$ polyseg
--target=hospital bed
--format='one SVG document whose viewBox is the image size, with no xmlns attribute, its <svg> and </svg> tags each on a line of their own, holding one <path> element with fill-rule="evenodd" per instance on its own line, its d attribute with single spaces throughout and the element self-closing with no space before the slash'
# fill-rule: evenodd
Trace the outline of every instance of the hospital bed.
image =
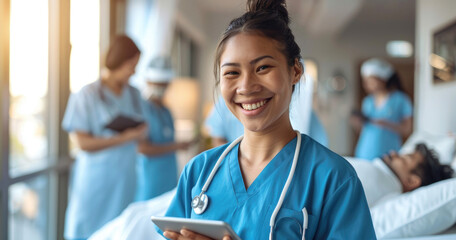
<svg viewBox="0 0 456 240">
<path fill-rule="evenodd" d="M 456 177 L 416 189 L 411 192 L 402 194 L 388 199 L 381 203 L 371 207 L 371 213 L 377 235 L 380 239 L 413 240 L 421 240 L 425 239 L 434 240 L 456 240 Z M 151 200 L 132 204 L 118 217 L 107 224 L 88 239 L 93 240 L 107 239 L 112 240 L 141 239 L 165 239 L 158 234 L 150 220 L 150 216 L 154 215 L 159 216 L 164 214 L 175 192 L 173 190 Z M 416 143 L 423 142 L 439 154 L 442 163 L 451 164 L 456 171 L 455 144 L 455 138 L 448 136 L 435 136 L 424 133 L 416 133 L 411 136 L 401 150 L 401 154 L 413 151 Z"/>
<path fill-rule="evenodd" d="M 391 238 L 388 240 L 455 240 L 456 238 L 456 225 L 453 225 L 451 228 L 441 233 L 433 235 L 424 236 L 407 238 Z"/>
<path fill-rule="evenodd" d="M 107 224 L 88 239 L 91 240 L 108 240 L 146 239 L 157 240 L 165 239 L 155 232 L 154 227 L 150 220 L 150 216 L 154 215 L 159 216 L 164 214 L 176 190 L 171 191 L 151 200 L 143 202 L 133 203 L 118 217 Z M 384 239 L 407 240 L 422 240 L 426 239 L 433 240 L 452 240 L 456 239 L 456 225 L 453 225 L 452 227 L 443 231 L 443 232 L 430 235 L 412 237 L 392 238 L 381 238 Z M 390 217 L 392 218 L 397 217 L 397 213 Z M 375 215 L 372 216 L 375 222 Z M 452 211 L 456 211 L 455 207 Z"/>
</svg>

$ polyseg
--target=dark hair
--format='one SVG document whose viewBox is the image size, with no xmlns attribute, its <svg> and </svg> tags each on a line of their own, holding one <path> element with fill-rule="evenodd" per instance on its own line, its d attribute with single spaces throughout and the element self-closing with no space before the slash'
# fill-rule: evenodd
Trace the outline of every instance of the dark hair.
<svg viewBox="0 0 456 240">
<path fill-rule="evenodd" d="M 301 51 L 295 40 L 292 32 L 288 25 L 290 21 L 286 7 L 285 0 L 247 0 L 247 12 L 241 16 L 232 20 L 227 28 L 224 32 L 216 50 L 216 58 L 214 64 L 214 73 L 216 80 L 216 84 L 219 84 L 219 72 L 220 58 L 225 46 L 227 40 L 239 33 L 246 32 L 258 33 L 272 39 L 276 40 L 282 48 L 281 51 L 285 56 L 289 66 L 293 66 L 297 58 L 298 62 L 301 57 L 300 52 Z"/>
<path fill-rule="evenodd" d="M 386 84 L 386 88 L 391 91 L 392 90 L 396 90 L 404 92 L 404 89 L 401 83 L 400 78 L 397 72 L 393 72 L 395 73 L 387 80 Z"/>
<path fill-rule="evenodd" d="M 439 163 L 438 157 L 435 151 L 428 149 L 426 145 L 422 143 L 418 143 L 415 148 L 415 151 L 419 152 L 423 157 L 423 162 L 418 165 L 412 172 L 417 175 L 421 178 L 421 186 L 425 186 L 439 181 L 447 179 L 452 177 L 453 173 L 453 169 L 448 165 L 443 165 Z"/>
<path fill-rule="evenodd" d="M 119 35 L 114 38 L 111 44 L 107 53 L 105 65 L 110 70 L 116 69 L 122 65 L 125 61 L 130 59 L 136 55 L 140 53 L 140 51 L 132 39 L 125 35 Z"/>
</svg>

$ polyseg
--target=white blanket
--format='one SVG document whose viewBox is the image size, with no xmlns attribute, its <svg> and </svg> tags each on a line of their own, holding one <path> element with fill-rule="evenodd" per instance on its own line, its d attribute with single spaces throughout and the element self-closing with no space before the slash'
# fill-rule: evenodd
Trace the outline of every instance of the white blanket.
<svg viewBox="0 0 456 240">
<path fill-rule="evenodd" d="M 150 219 L 151 216 L 163 216 L 175 193 L 175 189 L 172 190 L 153 199 L 148 201 L 134 203 L 130 204 L 128 208 L 124 210 L 120 216 L 109 222 L 102 228 L 93 234 L 88 240 L 129 240 L 133 239 L 142 240 L 140 239 L 155 240 L 164 239 L 161 235 L 157 233 L 153 224 Z"/>
</svg>

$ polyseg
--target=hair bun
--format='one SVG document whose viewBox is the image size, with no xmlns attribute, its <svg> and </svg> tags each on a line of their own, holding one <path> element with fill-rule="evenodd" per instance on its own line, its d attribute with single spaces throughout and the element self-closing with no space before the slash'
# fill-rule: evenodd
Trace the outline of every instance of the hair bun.
<svg viewBox="0 0 456 240">
<path fill-rule="evenodd" d="M 285 0 L 247 0 L 247 11 L 252 12 L 250 13 L 265 12 L 273 12 L 277 13 L 284 22 L 288 25 L 290 20 L 289 19 L 288 12 L 286 8 L 286 5 Z"/>
</svg>

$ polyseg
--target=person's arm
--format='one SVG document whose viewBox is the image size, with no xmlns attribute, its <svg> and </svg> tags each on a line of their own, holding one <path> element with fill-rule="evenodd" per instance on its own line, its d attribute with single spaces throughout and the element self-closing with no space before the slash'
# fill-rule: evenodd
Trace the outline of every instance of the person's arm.
<svg viewBox="0 0 456 240">
<path fill-rule="evenodd" d="M 368 114 L 371 111 L 372 107 L 372 101 L 371 97 L 368 96 L 363 99 L 361 107 L 361 110 L 354 110 L 350 115 L 350 120 L 349 118 L 350 123 L 355 131 L 356 134 L 359 134 L 363 128 L 366 121 L 369 121 Z"/>
<path fill-rule="evenodd" d="M 118 145 L 131 141 L 136 141 L 144 138 L 147 131 L 147 124 L 142 124 L 134 128 L 128 129 L 117 135 L 108 138 L 98 137 L 86 132 L 78 131 L 71 133 L 72 137 L 76 140 L 77 145 L 84 151 L 93 152 L 98 151 Z"/>
<path fill-rule="evenodd" d="M 193 141 L 180 142 L 176 142 L 165 144 L 159 144 L 153 143 L 149 141 L 141 141 L 138 146 L 138 152 L 143 154 L 146 155 L 158 155 L 177 151 L 178 150 L 183 150 L 188 149 L 189 145 L 190 146 L 197 141 L 195 140 L 191 140 Z"/>
<path fill-rule="evenodd" d="M 376 120 L 372 122 L 376 124 L 385 127 L 394 131 L 400 135 L 401 137 L 405 137 L 409 136 L 412 132 L 412 117 L 409 117 L 404 119 L 399 123 L 396 123 L 390 122 L 386 120 Z"/>
<path fill-rule="evenodd" d="M 376 237 L 370 213 L 362 186 L 359 180 L 356 176 L 352 176 L 332 192 L 328 193 L 329 195 L 326 199 L 324 204 L 316 234 L 315 233 L 314 239 L 362 239 L 367 240 L 376 239 Z"/>
<path fill-rule="evenodd" d="M 361 117 L 356 115 L 352 114 L 349 119 L 349 121 L 352 127 L 355 131 L 356 134 L 360 133 L 364 124 L 364 123 Z"/>
</svg>

